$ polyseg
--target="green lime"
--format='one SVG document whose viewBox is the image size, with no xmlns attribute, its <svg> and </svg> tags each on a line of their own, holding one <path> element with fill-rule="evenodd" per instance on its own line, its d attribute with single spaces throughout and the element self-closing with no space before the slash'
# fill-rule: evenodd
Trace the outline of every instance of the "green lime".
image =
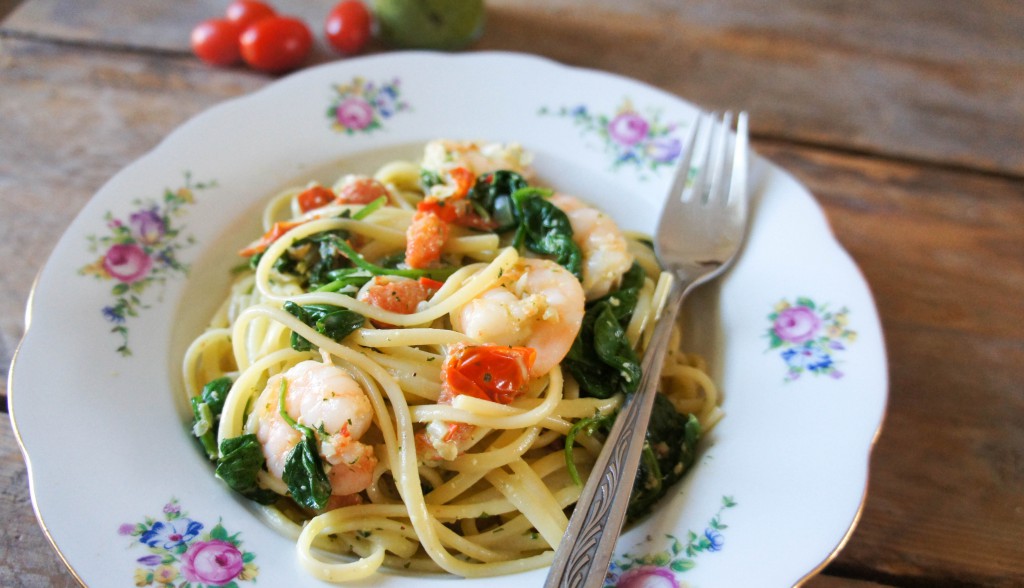
<svg viewBox="0 0 1024 588">
<path fill-rule="evenodd" d="M 450 50 L 461 49 L 479 37 L 482 32 L 485 12 L 483 0 L 374 0 L 374 9 L 381 37 L 384 42 L 396 47 Z"/>
</svg>

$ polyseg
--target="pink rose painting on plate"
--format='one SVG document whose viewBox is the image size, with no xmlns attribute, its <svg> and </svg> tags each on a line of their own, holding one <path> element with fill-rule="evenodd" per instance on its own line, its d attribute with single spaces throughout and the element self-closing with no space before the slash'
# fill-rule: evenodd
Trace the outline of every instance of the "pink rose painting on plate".
<svg viewBox="0 0 1024 588">
<path fill-rule="evenodd" d="M 846 344 L 856 341 L 856 332 L 848 328 L 848 310 L 844 307 L 835 311 L 816 303 L 811 298 L 801 297 L 792 302 L 781 300 L 767 318 L 772 322 L 767 334 L 770 342 L 768 350 L 780 350 L 780 356 L 787 366 L 786 381 L 799 379 L 802 374 L 826 375 L 834 379 L 842 378 L 844 374 L 839 368 L 834 355 L 838 352 L 846 350 Z"/>
<path fill-rule="evenodd" d="M 555 109 L 540 108 L 539 115 L 552 115 L 570 119 L 580 130 L 581 135 L 595 137 L 600 141 L 600 145 L 610 156 L 613 169 L 628 167 L 639 171 L 641 179 L 646 179 L 646 172 L 657 172 L 661 167 L 673 167 L 681 154 L 682 142 L 678 135 L 679 124 L 662 122 L 660 112 L 656 109 L 638 110 L 629 99 L 624 99 L 613 113 L 596 112 L 585 104 Z"/>
<path fill-rule="evenodd" d="M 383 83 L 370 82 L 360 77 L 356 77 L 350 83 L 334 85 L 334 96 L 326 113 L 333 130 L 347 134 L 368 133 L 382 128 L 387 120 L 399 113 L 410 109 L 410 105 L 401 98 L 401 81 L 396 79 Z"/>
<path fill-rule="evenodd" d="M 147 518 L 141 523 L 124 523 L 117 529 L 121 536 L 133 537 L 131 547 L 144 547 L 149 554 L 136 558 L 135 586 L 171 586 L 189 588 L 226 587 L 239 588 L 241 582 L 254 582 L 260 570 L 254 563 L 255 555 L 244 550 L 238 533 L 229 534 L 220 521 L 207 531 L 204 524 L 191 518 L 181 509 L 177 501 L 173 499 L 164 506 L 162 519 Z"/>
<path fill-rule="evenodd" d="M 186 173 L 184 185 L 176 189 L 165 189 L 162 198 L 155 200 L 136 199 L 133 203 L 135 209 L 125 216 L 117 216 L 109 210 L 105 216 L 107 233 L 99 235 L 89 235 L 88 240 L 88 251 L 99 256 L 95 261 L 80 268 L 78 273 L 114 283 L 111 288 L 112 303 L 100 309 L 104 319 L 113 324 L 111 331 L 122 339 L 116 351 L 124 356 L 130 356 L 128 320 L 153 303 L 145 298 L 152 287 L 164 285 L 169 278 L 186 274 L 189 266 L 180 259 L 180 252 L 194 243 L 194 238 L 184 234 L 178 220 L 187 212 L 187 206 L 193 204 L 196 191 L 214 187 L 214 183 L 193 182 L 190 175 Z"/>
</svg>

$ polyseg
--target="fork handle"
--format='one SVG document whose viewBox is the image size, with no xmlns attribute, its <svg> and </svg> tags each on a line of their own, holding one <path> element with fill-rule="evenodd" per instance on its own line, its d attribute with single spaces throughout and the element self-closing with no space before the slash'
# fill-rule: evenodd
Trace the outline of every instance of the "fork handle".
<svg viewBox="0 0 1024 588">
<path fill-rule="evenodd" d="M 625 518 L 629 499 L 636 475 L 665 354 L 672 328 L 686 290 L 686 284 L 674 281 L 656 324 L 642 363 L 642 376 L 638 387 L 618 416 L 579 498 L 562 543 L 557 550 L 545 584 L 545 588 L 601 588 L 607 575 L 611 558 Z"/>
</svg>

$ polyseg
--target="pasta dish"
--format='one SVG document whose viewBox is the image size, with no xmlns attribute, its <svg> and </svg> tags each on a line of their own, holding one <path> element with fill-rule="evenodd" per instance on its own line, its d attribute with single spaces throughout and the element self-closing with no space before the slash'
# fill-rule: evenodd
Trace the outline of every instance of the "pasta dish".
<svg viewBox="0 0 1024 588">
<path fill-rule="evenodd" d="M 187 349 L 183 367 L 185 390 L 193 412 L 193 431 L 225 485 L 258 504 L 267 521 L 284 534 L 295 537 L 300 562 L 313 576 L 338 583 L 370 576 L 383 566 L 477 577 L 511 573 L 548 565 L 568 523 L 568 517 L 621 404 L 639 383 L 640 361 L 670 282 L 643 236 L 622 231 L 610 217 L 579 198 L 540 187 L 526 152 L 518 146 L 437 140 L 425 145 L 421 162 L 392 161 L 371 175 L 344 175 L 332 186 L 311 183 L 286 190 L 269 201 L 263 212 L 264 234 L 239 251 L 245 262 L 233 276 L 230 292 L 204 332 Z M 699 359 L 681 352 L 679 328 L 675 328 L 629 509 L 632 521 L 644 516 L 693 463 L 698 438 L 721 418 L 716 390 Z"/>
</svg>

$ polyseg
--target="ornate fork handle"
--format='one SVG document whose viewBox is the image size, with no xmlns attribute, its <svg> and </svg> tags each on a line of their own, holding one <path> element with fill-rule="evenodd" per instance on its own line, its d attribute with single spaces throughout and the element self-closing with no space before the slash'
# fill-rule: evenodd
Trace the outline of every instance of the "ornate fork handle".
<svg viewBox="0 0 1024 588">
<path fill-rule="evenodd" d="M 618 416 L 605 443 L 606 450 L 602 451 L 583 490 L 563 540 L 572 543 L 557 551 L 544 588 L 589 588 L 603 585 L 615 545 L 625 519 L 628 502 L 639 463 L 663 361 L 675 320 L 683 298 L 692 283 L 682 283 L 678 279 L 673 283 L 643 359 L 641 380 L 637 389 Z"/>
</svg>

